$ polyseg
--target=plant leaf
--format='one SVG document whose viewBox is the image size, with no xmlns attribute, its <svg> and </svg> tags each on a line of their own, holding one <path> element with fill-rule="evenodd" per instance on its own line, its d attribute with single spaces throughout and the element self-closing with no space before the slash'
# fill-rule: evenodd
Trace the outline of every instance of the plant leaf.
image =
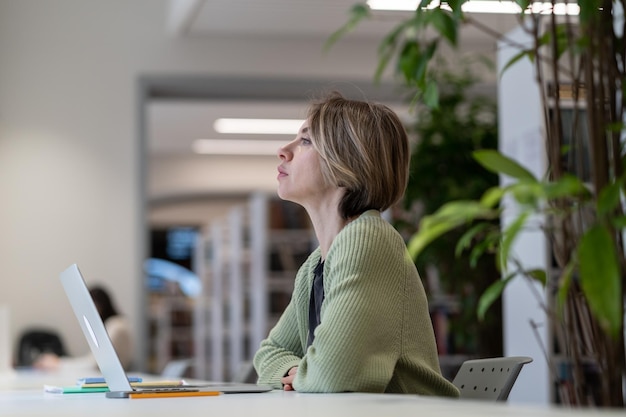
<svg viewBox="0 0 626 417">
<path fill-rule="evenodd" d="M 486 252 L 495 253 L 495 248 L 497 248 L 501 240 L 501 233 L 499 227 L 496 227 L 489 229 L 484 238 L 476 243 L 470 252 L 469 261 L 472 268 L 476 267 L 481 256 Z M 496 268 L 499 272 L 498 266 L 496 263 Z M 496 258 L 494 255 L 493 257 L 495 260 Z"/>
<path fill-rule="evenodd" d="M 463 16 L 462 5 L 468 1 L 469 0 L 448 0 L 447 3 L 449 7 L 450 7 L 452 11 L 452 15 L 455 21 L 455 24 L 457 25 L 461 24 L 459 23 L 463 18 Z"/>
<path fill-rule="evenodd" d="M 626 129 L 626 126 L 624 122 L 612 122 L 614 123 L 609 123 L 606 127 L 608 132 L 620 132 Z"/>
<path fill-rule="evenodd" d="M 573 274 L 574 267 L 574 263 L 572 259 L 566 266 L 563 271 L 559 280 L 558 292 L 556 299 L 557 313 L 562 314 L 564 308 L 571 283 Z"/>
<path fill-rule="evenodd" d="M 490 239 L 486 239 L 476 243 L 472 249 L 470 253 L 469 261 L 471 269 L 476 267 L 481 256 L 487 251 L 493 247 L 493 243 Z"/>
<path fill-rule="evenodd" d="M 396 50 L 398 42 L 398 37 L 407 30 L 408 27 L 414 22 L 410 19 L 409 21 L 403 22 L 398 25 L 387 35 L 383 39 L 379 44 L 378 51 L 379 61 L 375 72 L 374 81 L 379 82 L 382 76 L 382 74 L 387 67 Z"/>
<path fill-rule="evenodd" d="M 422 78 L 425 72 L 428 61 L 428 57 L 424 56 L 420 50 L 420 46 L 418 42 L 414 40 L 407 40 L 404 44 L 400 52 L 397 65 L 398 72 L 402 73 L 407 83 L 411 83 L 412 80 L 418 80 Z"/>
<path fill-rule="evenodd" d="M 615 228 L 620 229 L 626 229 L 626 216 L 619 216 L 611 218 L 611 223 Z"/>
<path fill-rule="evenodd" d="M 509 186 L 509 190 L 517 202 L 521 205 L 537 208 L 541 199 L 546 199 L 545 190 L 545 184 L 538 182 L 530 182 L 520 181 Z"/>
<path fill-rule="evenodd" d="M 482 205 L 478 202 L 471 200 L 457 200 L 445 204 L 431 216 L 426 216 L 429 217 L 460 219 L 463 223 L 478 218 L 492 218 L 494 214 L 494 211 Z"/>
<path fill-rule="evenodd" d="M 450 12 L 444 10 L 440 8 L 436 8 L 431 10 L 428 16 L 430 21 L 438 33 L 444 38 L 448 40 L 451 45 L 456 46 L 457 44 L 457 23 L 451 16 Z"/>
<path fill-rule="evenodd" d="M 477 313 L 478 318 L 480 321 L 484 320 L 485 313 L 489 308 L 502 294 L 504 290 L 511 280 L 515 277 L 515 273 L 511 273 L 505 278 L 497 281 L 490 285 L 480 297 L 478 302 Z"/>
<path fill-rule="evenodd" d="M 595 15 L 599 15 L 598 10 L 599 3 L 595 0 L 578 0 L 578 4 L 580 7 L 579 18 L 582 23 L 586 23 L 593 19 Z"/>
<path fill-rule="evenodd" d="M 596 319 L 605 330 L 614 337 L 620 337 L 620 331 L 622 323 L 622 297 L 621 280 L 614 242 L 608 229 L 600 225 L 596 225 L 587 231 L 582 237 L 578 248 L 578 252 L 582 290 Z"/>
<path fill-rule="evenodd" d="M 419 11 L 425 8 L 430 4 L 431 0 L 421 0 L 419 6 L 420 7 L 417 7 L 416 11 Z"/>
<path fill-rule="evenodd" d="M 547 274 L 545 270 L 539 269 L 534 269 L 526 271 L 525 270 L 525 274 L 536 281 L 540 282 L 544 287 L 547 283 Z"/>
<path fill-rule="evenodd" d="M 502 243 L 499 248 L 499 258 L 501 271 L 506 271 L 506 268 L 512 244 L 522 229 L 529 215 L 529 211 L 524 211 L 507 227 L 503 234 Z"/>
<path fill-rule="evenodd" d="M 528 56 L 532 63 L 533 60 L 534 62 L 534 55 L 533 51 L 529 50 L 523 50 L 519 52 L 519 53 L 515 55 L 505 64 L 500 73 L 501 76 L 505 71 L 516 63 L 523 58 L 527 56 Z"/>
<path fill-rule="evenodd" d="M 482 165 L 489 170 L 495 173 L 501 173 L 520 180 L 526 180 L 534 182 L 538 180 L 526 169 L 512 159 L 505 156 L 498 151 L 485 149 L 483 150 L 478 150 L 473 152 L 473 157 Z"/>
<path fill-rule="evenodd" d="M 332 47 L 337 41 L 348 33 L 354 30 L 359 23 L 366 18 L 370 17 L 370 10 L 366 3 L 359 3 L 354 5 L 351 9 L 349 14 L 350 16 L 347 22 L 341 27 L 329 36 L 324 46 L 324 50 L 326 51 Z"/>
<path fill-rule="evenodd" d="M 484 193 L 480 200 L 481 204 L 487 207 L 493 207 L 499 203 L 506 191 L 504 188 L 498 187 L 491 187 Z"/>
<path fill-rule="evenodd" d="M 429 80 L 426 85 L 426 88 L 424 92 L 423 99 L 425 105 L 432 109 L 437 109 L 439 104 L 439 92 L 438 87 L 436 82 L 432 80 Z"/>
<path fill-rule="evenodd" d="M 464 200 L 459 200 L 446 203 L 431 215 L 426 216 L 421 220 L 418 232 L 413 235 L 409 241 L 408 250 L 411 256 L 415 259 L 427 245 L 438 237 L 451 230 L 461 225 L 476 219 L 488 219 L 496 217 L 498 215 L 496 211 L 483 206 L 479 202 Z"/>
<path fill-rule="evenodd" d="M 549 182 L 545 184 L 544 191 L 547 198 L 552 199 L 563 197 L 576 197 L 585 195 L 590 196 L 589 190 L 585 186 L 583 182 L 577 177 L 569 174 L 565 174 L 555 182 Z"/>
<path fill-rule="evenodd" d="M 455 249 L 455 256 L 459 257 L 461 253 L 470 246 L 471 243 L 475 236 L 483 231 L 491 225 L 485 222 L 476 224 L 472 227 L 461 236 L 457 242 Z"/>
<path fill-rule="evenodd" d="M 618 182 L 614 182 L 604 187 L 600 192 L 598 198 L 597 205 L 597 209 L 599 214 L 605 214 L 609 213 L 615 209 L 618 205 L 620 201 L 621 184 Z"/>
<path fill-rule="evenodd" d="M 413 259 L 416 259 L 417 257 L 427 245 L 440 236 L 454 229 L 461 224 L 457 221 L 440 221 L 436 223 L 432 223 L 427 227 L 420 227 L 420 230 L 411 237 L 407 246 L 408 252 Z M 425 217 L 422 222 L 427 219 Z"/>
</svg>

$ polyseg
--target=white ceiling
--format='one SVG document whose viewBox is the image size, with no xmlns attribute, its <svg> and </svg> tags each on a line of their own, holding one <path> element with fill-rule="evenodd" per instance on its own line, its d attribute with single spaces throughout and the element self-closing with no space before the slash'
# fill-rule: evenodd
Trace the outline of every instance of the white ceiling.
<svg viewBox="0 0 626 417">
<path fill-rule="evenodd" d="M 168 15 L 168 29 L 177 36 L 184 37 L 223 36 L 239 36 L 271 39 L 277 37 L 295 39 L 325 39 L 346 22 L 350 8 L 355 4 L 355 0 L 170 0 Z M 148 109 L 149 133 L 149 148 L 151 153 L 191 153 L 191 141 L 197 138 L 224 139 L 211 128 L 216 117 L 252 117 L 303 118 L 305 103 L 277 102 L 225 102 L 171 100 L 152 103 Z M 377 12 L 374 19 L 365 21 L 348 37 L 355 38 L 381 39 L 399 21 L 407 17 L 405 12 Z M 463 53 L 475 50 L 482 53 L 494 50 L 494 37 L 476 29 L 472 26 L 466 26 L 461 35 Z M 471 16 L 494 31 L 504 34 L 516 25 L 515 17 L 504 15 L 481 14 Z"/>
<path fill-rule="evenodd" d="M 185 31 L 190 34 L 202 35 L 220 33 L 218 34 L 290 37 L 307 37 L 326 38 L 344 24 L 347 20 L 349 9 L 357 2 L 353 0 L 261 0 L 257 1 L 237 0 L 226 0 L 210 1 L 202 0 L 196 1 L 195 16 L 189 23 Z M 399 21 L 403 14 L 393 13 L 381 13 L 379 19 L 365 22 L 358 27 L 355 34 L 361 37 L 379 38 L 390 30 L 393 24 Z"/>
<path fill-rule="evenodd" d="M 347 20 L 350 10 L 359 0 L 172 0 L 169 21 L 170 29 L 179 34 L 196 35 L 230 35 L 275 37 L 303 37 L 325 39 L 344 24 Z M 399 22 L 405 19 L 409 12 L 389 12 L 377 11 L 372 13 L 373 18 L 363 21 L 350 36 L 363 38 L 380 39 Z M 515 23 L 515 18 L 511 16 L 490 14 L 476 14 L 472 16 L 492 30 L 501 33 L 508 32 Z M 467 42 L 493 41 L 493 36 L 468 27 L 464 30 L 463 40 Z"/>
<path fill-rule="evenodd" d="M 150 156 L 147 190 L 150 202 L 149 215 L 151 224 L 204 224 L 208 219 L 224 217 L 231 206 L 252 191 L 275 192 L 277 156 L 238 157 L 212 156 L 193 156 L 191 142 L 196 138 L 225 139 L 213 130 L 213 121 L 219 117 L 231 117 L 304 118 L 308 103 L 303 95 L 301 101 L 265 100 L 268 82 L 263 80 L 264 91 L 258 92 L 255 101 L 243 100 L 187 99 L 150 100 L 147 110 L 148 147 Z M 357 0 L 169 0 L 168 29 L 175 37 L 197 41 L 214 37 L 273 41 L 287 39 L 293 49 L 284 53 L 298 53 L 300 41 L 322 45 L 331 34 L 345 23 L 350 9 Z M 397 22 L 407 17 L 406 13 L 377 13 L 375 19 L 362 22 L 355 31 L 341 39 L 358 44 L 372 44 L 374 52 L 377 44 Z M 464 54 L 478 53 L 495 58 L 495 42 L 493 34 L 487 34 L 466 25 L 461 33 L 459 50 Z M 506 33 L 517 25 L 513 16 L 473 15 L 484 25 L 494 32 Z M 226 97 L 233 88 L 248 92 L 250 85 L 241 87 L 238 83 L 218 86 Z M 407 118 L 406 104 L 395 103 L 393 107 Z M 495 93 L 495 76 L 484 85 L 490 93 Z M 293 135 L 270 138 L 288 141 Z M 288 97 L 302 97 L 290 91 Z M 195 94 L 197 84 L 191 87 Z M 255 139 L 249 135 L 243 139 Z"/>
</svg>

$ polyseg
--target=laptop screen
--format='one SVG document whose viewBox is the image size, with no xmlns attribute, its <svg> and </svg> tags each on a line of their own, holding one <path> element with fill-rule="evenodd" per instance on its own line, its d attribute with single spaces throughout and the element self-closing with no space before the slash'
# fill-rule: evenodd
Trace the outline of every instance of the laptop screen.
<svg viewBox="0 0 626 417">
<path fill-rule="evenodd" d="M 133 391 L 124 370 L 106 330 L 104 324 L 90 295 L 87 287 L 77 265 L 73 264 L 60 274 L 60 278 L 73 310 L 97 363 L 106 381 L 110 391 Z"/>
</svg>

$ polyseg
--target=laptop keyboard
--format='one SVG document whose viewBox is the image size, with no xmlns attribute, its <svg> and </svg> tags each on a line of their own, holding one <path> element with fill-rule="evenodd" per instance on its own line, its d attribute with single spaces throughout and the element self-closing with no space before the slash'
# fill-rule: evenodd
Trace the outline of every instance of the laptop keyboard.
<svg viewBox="0 0 626 417">
<path fill-rule="evenodd" d="M 146 388 L 134 389 L 134 392 L 145 393 L 157 393 L 178 392 L 191 392 L 200 391 L 197 389 L 195 389 L 187 387 L 163 387 L 159 388 Z"/>
</svg>

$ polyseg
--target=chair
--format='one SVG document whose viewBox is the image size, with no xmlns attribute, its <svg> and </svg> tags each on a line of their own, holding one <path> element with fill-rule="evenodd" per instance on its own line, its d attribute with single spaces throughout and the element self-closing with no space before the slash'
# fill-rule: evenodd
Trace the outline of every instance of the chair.
<svg viewBox="0 0 626 417">
<path fill-rule="evenodd" d="M 193 363 L 193 359 L 176 359 L 168 362 L 165 366 L 161 373 L 161 376 L 166 378 L 179 379 L 184 377 L 186 373 L 189 368 Z"/>
<path fill-rule="evenodd" d="M 256 383 L 258 378 L 256 371 L 251 361 L 244 361 L 240 366 L 233 379 L 233 382 L 242 383 Z"/>
<path fill-rule="evenodd" d="M 45 329 L 28 329 L 22 333 L 18 343 L 18 351 L 17 366 L 31 366 L 38 356 L 44 353 L 53 353 L 59 356 L 65 356 L 65 351 L 62 339 L 56 331 Z"/>
<path fill-rule="evenodd" d="M 523 366 L 528 363 L 532 362 L 533 359 L 529 357 L 499 357 L 492 358 L 469 360 L 465 361 L 461 366 L 452 383 L 460 390 L 460 398 L 465 399 L 475 399 L 491 401 L 506 401 L 513 386 Z"/>
</svg>

